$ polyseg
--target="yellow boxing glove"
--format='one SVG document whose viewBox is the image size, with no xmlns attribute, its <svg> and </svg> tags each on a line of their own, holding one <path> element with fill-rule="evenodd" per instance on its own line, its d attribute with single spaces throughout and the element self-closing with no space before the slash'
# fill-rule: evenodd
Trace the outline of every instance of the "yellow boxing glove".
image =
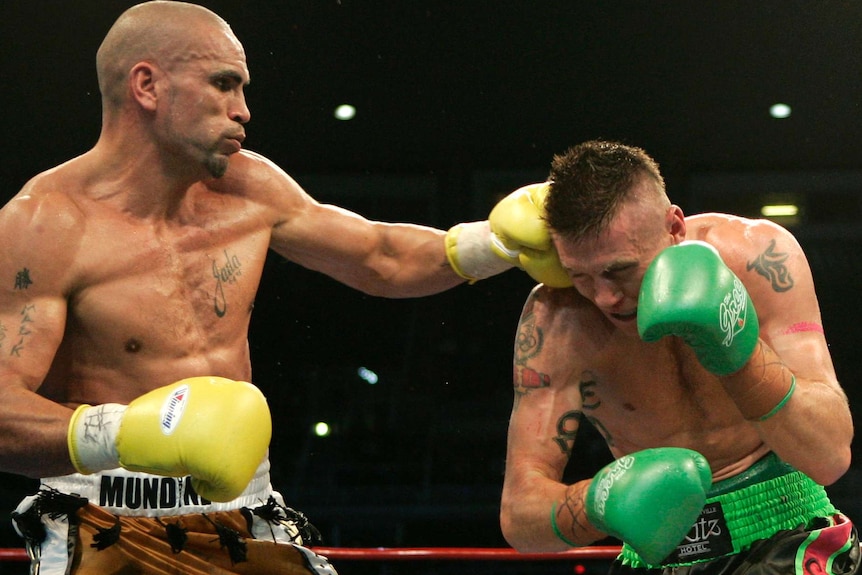
<svg viewBox="0 0 862 575">
<path fill-rule="evenodd" d="M 212 501 L 230 501 L 242 493 L 266 455 L 272 432 L 271 416 L 264 395 L 252 384 L 223 378 L 206 376 L 189 378 L 147 393 L 128 404 L 81 405 L 74 413 L 69 425 L 67 438 L 71 461 L 80 473 L 88 473 L 121 467 L 129 470 L 176 477 L 191 475 L 193 488 L 201 496 Z"/>
<path fill-rule="evenodd" d="M 573 284 L 560 263 L 544 219 L 544 201 L 549 187 L 547 182 L 523 186 L 502 199 L 492 210 L 487 221 L 459 224 L 448 231 L 446 241 L 447 255 L 454 271 L 472 282 L 499 273 L 512 266 L 516 266 L 524 270 L 535 280 L 551 287 L 569 287 Z"/>
</svg>

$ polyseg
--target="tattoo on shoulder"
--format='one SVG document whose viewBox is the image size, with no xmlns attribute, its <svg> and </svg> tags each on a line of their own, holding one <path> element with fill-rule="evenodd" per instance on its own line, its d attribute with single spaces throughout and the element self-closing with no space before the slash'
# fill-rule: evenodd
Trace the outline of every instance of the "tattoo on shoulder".
<svg viewBox="0 0 862 575">
<path fill-rule="evenodd" d="M 558 421 L 556 426 L 557 434 L 553 439 L 560 448 L 561 452 L 569 456 L 572 454 L 577 433 L 580 422 L 583 417 L 583 413 L 579 410 L 572 410 L 563 414 Z"/>
<path fill-rule="evenodd" d="M 747 263 L 747 271 L 753 270 L 767 279 L 771 284 L 774 291 L 779 292 L 784 292 L 789 290 L 794 286 L 794 281 L 784 262 L 789 258 L 789 253 L 779 252 L 776 251 L 776 240 L 772 239 L 768 247 L 755 259 Z"/>
</svg>

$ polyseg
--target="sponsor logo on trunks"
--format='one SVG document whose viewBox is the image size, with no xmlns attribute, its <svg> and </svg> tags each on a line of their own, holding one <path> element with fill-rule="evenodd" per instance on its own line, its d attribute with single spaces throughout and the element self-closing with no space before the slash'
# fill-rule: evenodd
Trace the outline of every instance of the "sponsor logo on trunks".
<svg viewBox="0 0 862 575">
<path fill-rule="evenodd" d="M 160 414 L 161 428 L 163 434 L 170 435 L 175 431 L 179 424 L 188 401 L 189 389 L 188 385 L 182 385 L 173 391 L 165 401 Z"/>
<path fill-rule="evenodd" d="M 180 509 L 187 506 L 209 505 L 210 501 L 200 496 L 194 491 L 190 478 L 158 477 L 131 477 L 104 475 L 101 478 L 99 503 L 100 507 L 110 507 L 132 509 Z"/>
<path fill-rule="evenodd" d="M 686 563 L 723 556 L 733 551 L 732 539 L 728 529 L 720 501 L 707 504 L 703 509 L 699 517 L 690 530 L 683 541 L 663 563 Z"/>
</svg>

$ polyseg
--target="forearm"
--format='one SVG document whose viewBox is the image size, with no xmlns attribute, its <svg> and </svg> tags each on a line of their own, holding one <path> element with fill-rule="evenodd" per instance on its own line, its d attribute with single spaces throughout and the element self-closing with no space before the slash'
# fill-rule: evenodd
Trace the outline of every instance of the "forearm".
<svg viewBox="0 0 862 575">
<path fill-rule="evenodd" d="M 3 390 L 0 394 L 0 471 L 36 478 L 69 474 L 75 471 L 69 456 L 66 437 L 71 410 L 26 390 L 16 388 Z"/>
<path fill-rule="evenodd" d="M 794 374 L 781 360 L 772 348 L 761 340 L 758 344 L 751 358 L 742 369 L 735 373 L 720 379 L 743 415 L 756 426 L 764 442 L 784 460 L 807 474 L 820 484 L 828 485 L 839 479 L 850 465 L 850 444 L 853 434 L 853 426 L 846 398 L 839 388 L 822 381 L 817 381 Z"/>
<path fill-rule="evenodd" d="M 604 533 L 596 529 L 587 519 L 584 501 L 590 481 L 586 480 L 568 486 L 560 483 L 543 480 L 548 483 L 543 487 L 533 482 L 530 489 L 521 490 L 519 495 L 504 496 L 501 511 L 501 525 L 504 536 L 511 546 L 522 552 L 552 552 L 563 551 L 574 546 L 584 546 L 605 537 Z"/>
</svg>

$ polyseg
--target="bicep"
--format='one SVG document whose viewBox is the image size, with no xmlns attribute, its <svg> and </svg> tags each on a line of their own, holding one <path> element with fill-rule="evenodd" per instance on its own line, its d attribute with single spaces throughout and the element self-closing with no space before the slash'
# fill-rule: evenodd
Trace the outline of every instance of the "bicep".
<svg viewBox="0 0 862 575">
<path fill-rule="evenodd" d="M 543 288 L 536 288 L 524 308 L 517 330 L 514 347 L 513 374 L 514 403 L 509 425 L 507 465 L 511 465 L 513 473 L 531 470 L 556 481 L 560 480 L 573 449 L 582 417 L 580 392 L 571 379 L 571 374 L 576 372 L 573 354 L 566 340 L 566 331 L 560 331 L 559 320 L 543 300 Z"/>
<path fill-rule="evenodd" d="M 66 302 L 63 297 L 33 296 L 21 296 L 5 293 L 0 296 L 0 372 L 3 376 L 0 380 L 0 386 L 19 386 L 35 391 L 40 387 L 52 364 L 65 330 Z"/>
<path fill-rule="evenodd" d="M 758 316 L 761 337 L 779 356 L 790 369 L 799 376 L 831 382 L 835 382 L 835 374 L 823 327 L 821 314 L 811 270 L 802 248 L 788 232 L 782 230 L 778 233 L 768 234 L 759 240 L 746 262 L 743 279 L 750 294 Z"/>
</svg>

